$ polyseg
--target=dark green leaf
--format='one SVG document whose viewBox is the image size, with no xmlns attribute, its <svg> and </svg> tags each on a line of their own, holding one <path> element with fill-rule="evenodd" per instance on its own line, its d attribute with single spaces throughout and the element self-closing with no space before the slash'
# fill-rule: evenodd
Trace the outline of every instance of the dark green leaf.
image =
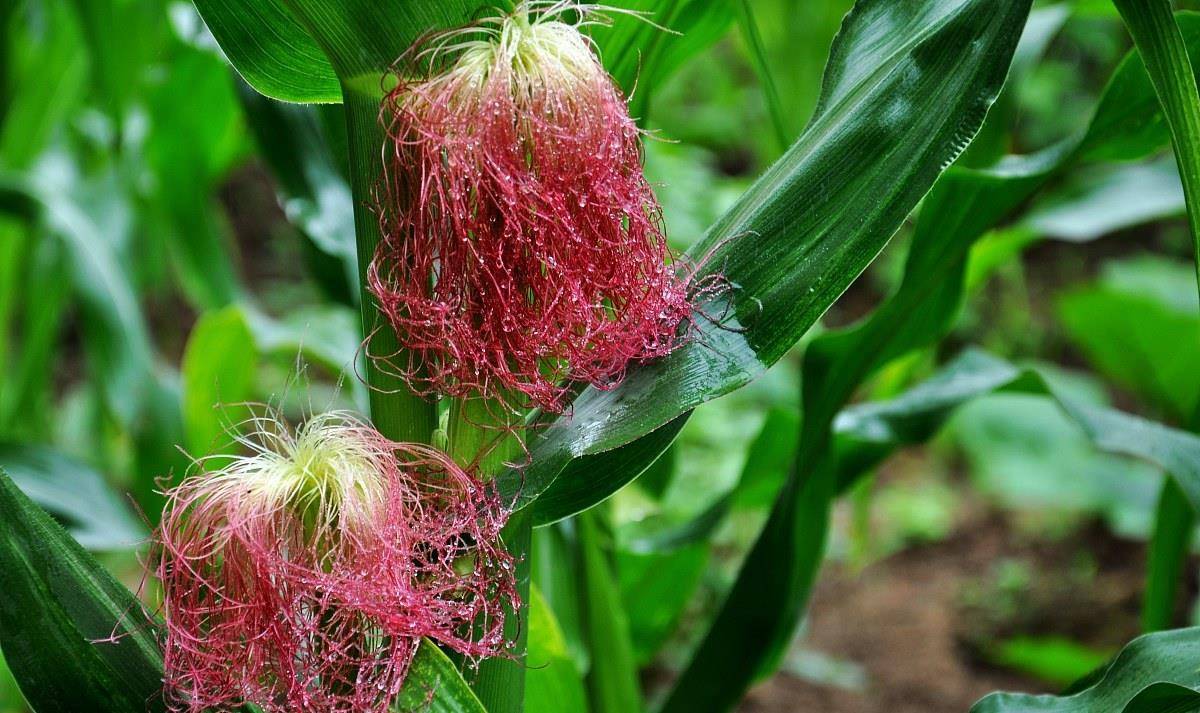
<svg viewBox="0 0 1200 713">
<path fill-rule="evenodd" d="M 622 447 L 577 459 L 571 462 L 560 477 L 535 501 L 534 510 L 535 525 L 542 526 L 584 511 L 611 495 L 650 467 L 675 439 L 691 413 L 684 413 L 647 436 Z"/>
<path fill-rule="evenodd" d="M 380 96 L 382 91 L 380 80 L 403 52 L 419 37 L 428 31 L 467 24 L 483 7 L 499 3 L 476 0 L 441 0 L 435 3 L 422 0 L 402 0 L 390 3 L 381 3 L 368 0 L 344 0 L 335 4 L 319 0 L 283 0 L 293 15 L 322 49 L 344 86 L 352 85 L 355 91 L 367 95 Z"/>
<path fill-rule="evenodd" d="M 340 102 L 341 91 L 332 66 L 314 40 L 291 14 L 283 0 L 195 0 L 196 7 L 233 66 L 249 84 L 262 94 L 282 101 L 299 102 Z"/>
<path fill-rule="evenodd" d="M 162 694 L 162 660 L 154 624 L 140 603 L 56 523 L 21 493 L 0 468 L 0 585 L 5 593 L 0 599 L 0 647 L 26 699 L 38 713 L 123 713 L 165 710 Z"/>
<path fill-rule="evenodd" d="M 128 505 L 112 491 L 101 474 L 81 463 L 47 447 L 21 444 L 0 443 L 0 464 L 25 495 L 55 517 L 83 547 L 93 550 L 115 550 L 132 548 L 144 541 L 147 535 L 145 527 L 135 518 Z"/>
</svg>

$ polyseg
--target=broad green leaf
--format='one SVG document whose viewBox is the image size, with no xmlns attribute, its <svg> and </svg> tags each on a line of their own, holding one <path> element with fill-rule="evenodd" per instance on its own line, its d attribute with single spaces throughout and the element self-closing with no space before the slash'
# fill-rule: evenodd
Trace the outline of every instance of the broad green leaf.
<svg viewBox="0 0 1200 713">
<path fill-rule="evenodd" d="M 163 711 L 161 656 L 154 622 L 140 603 L 52 519 L 28 499 L 0 468 L 0 585 L 5 593 L 0 599 L 0 647 L 26 699 L 38 713 Z"/>
<path fill-rule="evenodd" d="M 542 526 L 584 511 L 611 495 L 651 466 L 677 436 L 687 420 L 689 413 L 685 413 L 641 439 L 620 448 L 583 457 L 571 462 L 557 481 L 534 502 L 535 525 Z"/>
<path fill-rule="evenodd" d="M 586 695 L 581 678 L 568 651 L 566 641 L 553 612 L 539 590 L 535 586 L 531 591 L 529 606 L 529 628 L 525 698 L 525 713 L 586 713 L 588 709 Z"/>
<path fill-rule="evenodd" d="M 422 639 L 414 659 L 410 667 L 401 692 L 390 708 L 397 713 L 487 713 L 451 660 L 437 646 L 426 639 Z"/>
<path fill-rule="evenodd" d="M 979 126 L 1003 79 L 1028 9 L 1028 3 L 969 0 L 887 3 L 864 0 L 847 20 L 833 50 L 821 103 L 813 122 L 787 154 L 761 178 L 691 252 L 711 272 L 721 272 L 734 286 L 726 304 L 708 304 L 693 340 L 670 356 L 631 370 L 622 385 L 610 391 L 586 390 L 575 400 L 570 418 L 550 422 L 532 443 L 533 464 L 523 473 L 505 476 L 503 482 L 526 503 L 536 497 L 573 458 L 617 448 L 665 424 L 699 404 L 744 385 L 783 355 L 876 255 L 947 164 L 960 153 Z"/>
<path fill-rule="evenodd" d="M 146 529 L 134 516 L 127 503 L 114 493 L 100 473 L 70 457 L 44 446 L 8 443 L 0 443 L 0 464 L 24 494 L 53 516 L 84 547 L 93 550 L 114 550 L 129 549 L 142 543 L 147 537 Z"/>
<path fill-rule="evenodd" d="M 1128 644 L 1090 686 L 1069 696 L 1033 695 L 1010 693 L 994 693 L 982 699 L 971 709 L 971 713 L 1095 713 L 1101 711 L 1117 713 L 1190 713 L 1200 707 L 1200 696 L 1193 689 L 1200 685 L 1200 670 L 1195 666 L 1200 657 L 1200 629 L 1185 629 L 1142 636 Z"/>
<path fill-rule="evenodd" d="M 198 320 L 189 337 L 182 361 L 183 395 L 182 401 L 183 417 L 187 447 L 196 456 L 223 451 L 229 445 L 227 436 L 230 428 L 242 420 L 240 406 L 254 396 L 253 386 L 258 354 L 254 340 L 239 307 L 232 306 L 220 310 L 206 313 Z"/>
<path fill-rule="evenodd" d="M 1156 683 L 1144 689 L 1124 708 L 1122 713 L 1197 713 L 1200 709 L 1200 693 L 1191 688 L 1171 683 Z"/>
<path fill-rule="evenodd" d="M 1152 408 L 1179 423 L 1189 420 L 1200 398 L 1200 377 L 1194 367 L 1200 356 L 1200 313 L 1175 310 L 1154 297 L 1115 289 L 1102 280 L 1099 285 L 1086 286 L 1070 291 L 1059 300 L 1057 312 L 1067 334 L 1097 371 L 1120 386 L 1129 389 Z"/>
<path fill-rule="evenodd" d="M 241 76 L 260 93 L 281 101 L 310 103 L 317 102 L 331 103 L 341 101 L 340 87 L 332 66 L 318 45 L 290 12 L 284 0 L 194 0 L 197 9 L 231 63 Z"/>
</svg>

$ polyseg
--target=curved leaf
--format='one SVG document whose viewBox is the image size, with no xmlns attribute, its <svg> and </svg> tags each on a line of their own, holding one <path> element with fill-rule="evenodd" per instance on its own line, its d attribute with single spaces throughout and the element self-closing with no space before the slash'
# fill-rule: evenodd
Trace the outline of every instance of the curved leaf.
<svg viewBox="0 0 1200 713">
<path fill-rule="evenodd" d="M 1200 670 L 1195 666 L 1200 657 L 1200 629 L 1194 628 L 1146 635 L 1128 644 L 1089 687 L 1073 695 L 1061 696 L 993 693 L 972 706 L 971 713 L 1094 713 L 1100 711 L 1111 711 L 1115 713 L 1191 713 L 1200 707 L 1200 696 L 1193 689 L 1200 685 Z"/>
<path fill-rule="evenodd" d="M 280 101 L 314 103 L 332 103 L 341 101 L 341 90 L 332 66 L 320 48 L 303 27 L 291 14 L 282 0 L 194 0 L 197 10 L 237 72 L 258 92 Z"/>
<path fill-rule="evenodd" d="M 432 30 L 466 24 L 484 7 L 500 3 L 477 0 L 399 0 L 383 3 L 366 0 L 343 0 L 336 2 L 321 0 L 282 0 L 328 58 L 343 85 L 353 85 L 357 91 L 369 95 L 381 95 L 380 79 L 403 52 L 422 34 Z"/>
<path fill-rule="evenodd" d="M 647 436 L 617 449 L 587 456 L 571 461 L 556 483 L 534 502 L 534 526 L 544 526 L 583 511 L 604 500 L 653 465 L 676 438 L 691 414 L 687 412 Z"/>
</svg>

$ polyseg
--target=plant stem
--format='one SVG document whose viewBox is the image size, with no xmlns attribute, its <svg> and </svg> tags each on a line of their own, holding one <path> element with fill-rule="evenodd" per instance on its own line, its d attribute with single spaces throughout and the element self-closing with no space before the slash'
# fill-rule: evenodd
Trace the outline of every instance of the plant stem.
<svg viewBox="0 0 1200 713">
<path fill-rule="evenodd" d="M 478 697 L 489 713 L 520 713 L 524 708 L 525 663 L 532 532 L 532 515 L 528 510 L 514 513 L 505 528 L 503 535 L 505 546 L 516 561 L 516 574 L 519 599 L 517 607 L 506 607 L 505 638 L 513 643 L 512 658 L 487 659 L 481 663 L 473 687 Z M 448 452 L 455 461 L 465 467 L 473 467 L 480 480 L 490 480 L 508 467 L 508 463 L 521 457 L 521 441 L 516 428 L 520 426 L 517 414 L 497 400 L 469 397 L 452 400 L 450 408 L 448 430 Z"/>
<path fill-rule="evenodd" d="M 436 405 L 412 393 L 404 380 L 379 368 L 371 356 L 397 357 L 400 348 L 396 335 L 380 314 L 367 290 L 366 275 L 381 237 L 377 220 L 370 207 L 372 191 L 379 177 L 384 134 L 378 118 L 382 89 L 373 94 L 362 88 L 371 85 L 364 82 L 357 86 L 344 88 L 344 95 L 360 282 L 362 326 L 368 341 L 364 369 L 370 395 L 370 409 L 374 425 L 385 436 L 397 441 L 415 443 L 429 443 L 436 424 Z"/>
<path fill-rule="evenodd" d="M 487 658 L 480 663 L 473 689 L 488 713 L 523 713 L 526 666 L 525 665 L 526 642 L 528 631 L 528 603 L 530 592 L 530 554 L 532 537 L 532 513 L 528 509 L 515 512 L 504 529 L 504 539 L 509 551 L 517 560 L 515 573 L 520 606 L 506 612 L 505 627 L 506 640 L 513 641 L 512 658 Z"/>
<path fill-rule="evenodd" d="M 1145 633 L 1166 629 L 1171 626 L 1179 581 L 1182 575 L 1194 529 L 1196 517 L 1186 497 L 1172 477 L 1168 475 L 1164 481 L 1155 516 L 1154 529 L 1151 541 L 1142 613 L 1142 628 Z"/>
</svg>

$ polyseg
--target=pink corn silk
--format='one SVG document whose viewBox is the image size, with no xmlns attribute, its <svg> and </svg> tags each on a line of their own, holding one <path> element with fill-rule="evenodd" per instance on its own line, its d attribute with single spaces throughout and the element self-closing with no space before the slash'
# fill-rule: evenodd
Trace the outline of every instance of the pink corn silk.
<svg viewBox="0 0 1200 713">
<path fill-rule="evenodd" d="M 173 711 L 229 710 L 251 701 L 268 711 L 343 712 L 384 712 L 403 684 L 421 637 L 427 637 L 475 660 L 508 652 L 503 633 L 505 604 L 517 601 L 512 561 L 498 538 L 508 512 L 495 494 L 434 449 L 391 442 L 363 425 L 357 432 L 378 453 L 387 494 L 366 523 L 352 525 L 339 516 L 330 530 L 317 536 L 290 509 L 261 510 L 226 493 L 219 498 L 207 489 L 205 476 L 189 479 L 171 493 L 161 528 L 158 573 L 164 589 L 166 689 Z"/>
<path fill-rule="evenodd" d="M 369 286 L 381 310 L 399 336 L 404 355 L 378 355 L 420 392 L 464 396 L 475 393 L 557 412 L 563 410 L 567 379 L 610 389 L 622 379 L 630 362 L 664 356 L 681 343 L 679 324 L 691 314 L 696 294 L 672 266 L 659 204 L 642 171 L 641 136 L 619 92 L 589 50 L 590 66 L 585 76 L 519 76 L 508 60 L 496 60 L 485 74 L 453 71 L 416 81 L 402 80 L 384 101 L 382 115 L 388 137 L 384 152 L 384 177 L 376 196 L 384 239 L 369 271 Z"/>
</svg>

